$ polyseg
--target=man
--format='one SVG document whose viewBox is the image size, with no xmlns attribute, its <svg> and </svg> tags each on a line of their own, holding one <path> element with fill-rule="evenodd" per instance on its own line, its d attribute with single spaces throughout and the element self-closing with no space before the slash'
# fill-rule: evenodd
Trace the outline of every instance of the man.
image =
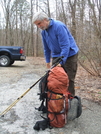
<svg viewBox="0 0 101 134">
<path fill-rule="evenodd" d="M 69 89 L 68 87 L 69 92 L 73 95 L 75 95 L 74 82 L 75 77 L 77 69 L 77 62 L 78 52 L 79 50 L 73 37 L 68 29 L 65 24 L 59 21 L 51 19 L 44 13 L 43 12 L 39 12 L 35 14 L 33 18 L 33 22 L 38 28 L 42 29 L 42 38 L 44 50 L 45 60 L 46 58 L 46 64 L 47 68 L 50 68 L 50 60 L 52 56 L 52 61 L 56 58 L 62 56 L 64 56 L 63 61 L 57 66 L 63 66 L 65 69 L 68 75 L 69 79 Z"/>
</svg>

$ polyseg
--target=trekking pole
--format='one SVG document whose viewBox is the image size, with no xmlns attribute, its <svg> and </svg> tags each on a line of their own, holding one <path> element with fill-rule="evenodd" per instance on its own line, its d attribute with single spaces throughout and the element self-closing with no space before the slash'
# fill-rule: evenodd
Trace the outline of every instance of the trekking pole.
<svg viewBox="0 0 101 134">
<path fill-rule="evenodd" d="M 0 114 L 1 117 L 5 117 L 4 116 L 16 103 L 21 99 L 34 87 L 41 79 L 41 78 L 36 82 L 27 90 L 25 91 L 27 92 L 25 92 L 19 97 L 6 109 L 1 113 Z"/>
<path fill-rule="evenodd" d="M 46 73 L 46 74 L 45 74 L 37 81 L 28 89 L 19 97 L 6 109 L 1 113 L 0 114 L 1 117 L 5 117 L 4 116 L 13 106 L 15 106 L 15 105 L 19 100 L 20 102 L 20 98 L 21 99 L 34 87 L 45 75 L 53 68 L 59 64 L 62 60 L 63 56 L 62 56 L 58 58 L 56 58 L 55 63 Z"/>
</svg>

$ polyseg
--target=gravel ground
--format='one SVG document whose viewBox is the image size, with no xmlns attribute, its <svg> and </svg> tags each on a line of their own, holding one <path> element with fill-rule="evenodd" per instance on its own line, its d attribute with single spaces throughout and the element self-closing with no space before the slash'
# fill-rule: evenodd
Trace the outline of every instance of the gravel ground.
<svg viewBox="0 0 101 134">
<path fill-rule="evenodd" d="M 86 100 L 83 96 L 82 99 L 83 111 L 81 116 L 73 121 L 69 121 L 65 126 L 64 128 L 59 128 L 47 129 L 43 131 L 41 129 L 39 132 L 32 129 L 37 120 L 43 120 L 40 116 L 40 112 L 36 111 L 35 108 L 39 106 L 40 102 L 37 95 L 38 91 L 38 84 L 37 84 L 9 111 L 6 113 L 4 117 L 0 117 L 0 134 L 67 134 L 101 134 L 101 106 L 96 103 Z M 31 86 L 44 74 L 46 69 L 44 67 L 44 60 L 40 58 L 39 58 L 37 62 L 33 64 L 34 59 L 32 58 L 27 58 L 27 60 L 23 62 L 18 61 L 18 62 L 13 63 L 15 64 L 10 67 L 4 67 L 6 68 L 0 67 L 0 113 L 2 112 L 19 97 Z M 42 63 L 41 65 L 40 67 L 40 63 Z"/>
</svg>

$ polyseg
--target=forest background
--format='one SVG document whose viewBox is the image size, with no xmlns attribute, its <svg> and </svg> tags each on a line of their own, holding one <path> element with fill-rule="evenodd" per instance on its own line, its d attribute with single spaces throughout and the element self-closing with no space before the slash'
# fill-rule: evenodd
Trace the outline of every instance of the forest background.
<svg viewBox="0 0 101 134">
<path fill-rule="evenodd" d="M 0 46 L 23 46 L 25 51 L 26 56 L 41 57 L 43 57 L 43 50 L 41 38 L 40 31 L 36 26 L 32 24 L 33 14 L 38 11 L 42 11 L 48 14 L 50 18 L 56 19 L 61 21 L 65 23 L 73 35 L 80 50 L 79 55 L 79 64 L 88 72 L 92 75 L 99 77 L 101 77 L 101 0 L 48 0 L 0 0 Z"/>
</svg>

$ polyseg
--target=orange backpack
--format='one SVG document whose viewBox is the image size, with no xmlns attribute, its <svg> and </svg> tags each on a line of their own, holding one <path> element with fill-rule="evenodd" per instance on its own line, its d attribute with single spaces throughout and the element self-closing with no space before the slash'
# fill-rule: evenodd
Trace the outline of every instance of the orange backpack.
<svg viewBox="0 0 101 134">
<path fill-rule="evenodd" d="M 66 124 L 67 120 L 68 104 L 68 93 L 69 95 L 68 91 L 69 81 L 68 77 L 66 73 L 62 67 L 54 67 L 50 72 L 48 77 L 47 80 L 48 80 L 47 85 L 48 89 L 47 96 L 47 103 L 48 113 L 48 117 L 50 121 L 50 125 L 53 127 L 62 127 Z"/>
<path fill-rule="evenodd" d="M 40 101 L 42 101 L 42 102 L 39 108 L 35 108 L 39 111 L 43 111 L 41 112 L 46 113 L 46 117 L 40 116 L 45 120 L 39 121 L 37 121 L 34 127 L 35 130 L 39 130 L 41 129 L 43 130 L 47 128 L 55 127 L 59 128 L 64 127 L 64 126 L 67 122 L 67 120 L 73 120 L 81 115 L 82 109 L 81 105 L 81 101 L 80 97 L 76 96 L 72 97 L 72 96 L 68 91 L 69 81 L 67 73 L 66 73 L 62 67 L 60 67 L 56 66 L 50 70 L 46 74 L 41 80 L 39 84 L 40 94 L 39 92 L 40 97 Z"/>
</svg>

